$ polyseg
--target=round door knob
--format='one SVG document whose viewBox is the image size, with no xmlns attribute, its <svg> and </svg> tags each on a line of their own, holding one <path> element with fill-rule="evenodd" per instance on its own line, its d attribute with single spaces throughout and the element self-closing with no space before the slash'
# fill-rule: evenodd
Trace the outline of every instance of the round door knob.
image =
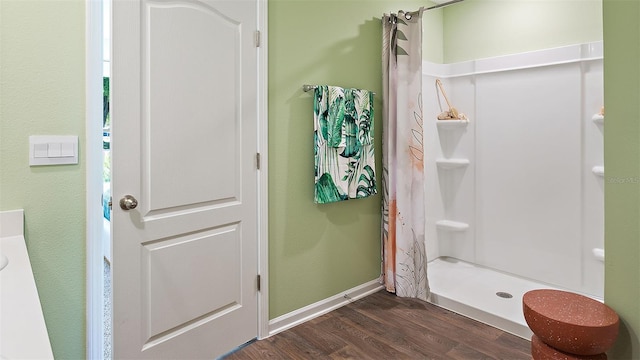
<svg viewBox="0 0 640 360">
<path fill-rule="evenodd" d="M 129 195 L 125 195 L 119 202 L 121 209 L 126 210 L 131 210 L 136 208 L 138 204 L 138 202 L 133 196 Z"/>
</svg>

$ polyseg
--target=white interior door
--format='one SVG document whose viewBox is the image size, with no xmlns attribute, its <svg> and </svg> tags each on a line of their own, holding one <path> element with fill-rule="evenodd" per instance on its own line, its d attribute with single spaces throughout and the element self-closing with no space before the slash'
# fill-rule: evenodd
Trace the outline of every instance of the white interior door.
<svg viewBox="0 0 640 360">
<path fill-rule="evenodd" d="M 113 358 L 214 358 L 257 336 L 258 324 L 256 277 L 258 273 L 257 174 L 257 50 L 254 37 L 257 26 L 257 0 L 114 0 L 112 12 L 112 185 L 113 207 L 112 219 L 113 317 Z M 137 206 L 129 210 L 120 209 L 119 201 L 127 195 L 137 199 Z"/>
</svg>

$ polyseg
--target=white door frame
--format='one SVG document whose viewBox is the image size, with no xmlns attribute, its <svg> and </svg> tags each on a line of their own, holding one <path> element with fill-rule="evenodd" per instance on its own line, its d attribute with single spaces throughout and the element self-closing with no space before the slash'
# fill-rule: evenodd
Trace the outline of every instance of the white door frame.
<svg viewBox="0 0 640 360">
<path fill-rule="evenodd" d="M 268 18 L 268 0 L 258 0 L 258 29 L 261 35 L 260 39 L 261 43 L 258 50 L 258 80 L 259 86 L 257 94 L 259 104 L 257 108 L 258 118 L 258 148 L 261 155 L 260 160 L 260 169 L 258 173 L 258 227 L 258 270 L 261 277 L 261 289 L 258 300 L 258 339 L 269 337 L 269 285 L 268 262 L 269 258 L 268 247 L 268 143 Z"/>
<path fill-rule="evenodd" d="M 102 0 L 87 0 L 85 12 L 85 45 L 86 49 L 85 68 L 86 133 L 85 138 L 86 178 L 86 303 L 86 355 L 88 359 L 103 359 L 103 298 L 102 229 L 103 225 L 100 207 L 102 192 L 102 120 L 102 41 Z"/>
<path fill-rule="evenodd" d="M 85 38 L 86 56 L 85 60 L 86 122 L 85 147 L 86 165 L 86 292 L 86 355 L 88 359 L 101 359 L 103 355 L 103 259 L 103 250 L 101 238 L 103 224 L 101 203 L 102 191 L 102 130 L 101 123 L 102 113 L 102 0 L 85 0 L 86 5 L 85 18 Z M 260 154 L 260 169 L 258 173 L 258 270 L 261 277 L 261 289 L 258 300 L 258 322 L 257 337 L 261 339 L 269 336 L 268 275 L 268 151 L 267 56 L 267 0 L 256 0 L 258 4 L 258 28 L 261 34 L 258 58 L 258 137 L 257 141 Z"/>
</svg>

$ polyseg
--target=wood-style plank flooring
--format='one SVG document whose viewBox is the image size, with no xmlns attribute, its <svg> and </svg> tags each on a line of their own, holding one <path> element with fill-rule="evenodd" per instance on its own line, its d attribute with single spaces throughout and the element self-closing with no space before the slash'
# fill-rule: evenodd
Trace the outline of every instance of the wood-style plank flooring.
<svg viewBox="0 0 640 360">
<path fill-rule="evenodd" d="M 265 339 L 250 343 L 225 357 L 225 360 L 268 359 L 510 359 L 531 359 L 530 350 L 530 342 L 497 329 L 422 301 L 398 297 L 385 291 L 380 291 L 329 313 Z"/>
</svg>

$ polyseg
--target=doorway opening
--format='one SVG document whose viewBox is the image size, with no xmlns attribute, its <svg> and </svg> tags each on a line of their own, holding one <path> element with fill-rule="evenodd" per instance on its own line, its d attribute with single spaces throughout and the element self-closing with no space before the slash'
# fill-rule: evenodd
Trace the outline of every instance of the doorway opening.
<svg viewBox="0 0 640 360">
<path fill-rule="evenodd" d="M 111 191 L 111 128 L 110 105 L 111 43 L 110 39 L 111 35 L 111 0 L 102 0 L 102 43 L 103 53 L 102 70 L 103 90 L 102 94 L 103 104 L 102 131 L 103 140 L 102 143 L 102 187 L 103 191 L 102 202 L 103 215 L 102 219 L 103 225 L 102 241 L 103 259 L 103 359 L 112 359 L 112 299 L 111 252 L 111 206 L 112 202 Z"/>
<path fill-rule="evenodd" d="M 110 180 L 111 157 L 110 90 L 110 68 L 111 0 L 86 0 L 86 7 L 86 156 L 86 183 L 87 199 L 86 203 L 87 241 L 87 358 L 96 358 L 111 359 L 111 224 L 111 203 Z"/>
<path fill-rule="evenodd" d="M 102 204 L 103 212 L 103 234 L 102 238 L 103 260 L 103 359 L 112 359 L 112 309 L 111 294 L 112 296 L 111 281 L 111 206 L 112 202 L 111 191 L 111 143 L 110 139 L 111 131 L 110 102 L 110 75 L 111 71 L 110 61 L 111 49 L 110 45 L 111 23 L 110 18 L 111 0 L 102 0 L 103 22 L 102 21 L 103 57 L 103 116 L 102 120 L 103 138 L 103 157 L 102 168 L 103 182 L 102 180 L 103 190 Z"/>
</svg>

